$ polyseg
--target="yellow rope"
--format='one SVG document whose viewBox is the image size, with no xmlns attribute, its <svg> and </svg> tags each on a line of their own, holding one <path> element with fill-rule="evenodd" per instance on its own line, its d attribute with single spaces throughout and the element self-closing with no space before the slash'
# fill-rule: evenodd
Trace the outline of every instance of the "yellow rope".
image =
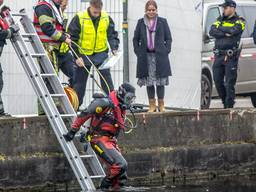
<svg viewBox="0 0 256 192">
<path fill-rule="evenodd" d="M 106 80 L 105 78 L 100 71 L 99 69 L 98 71 L 98 69 L 87 55 L 85 55 L 85 56 L 90 63 L 95 69 L 96 71 L 102 79 L 104 82 L 108 90 L 108 95 L 109 95 L 111 90 L 110 89 L 109 85 Z M 78 47 L 78 49 L 82 50 L 81 46 L 79 46 L 76 42 L 72 41 L 73 44 Z M 72 47 L 71 48 L 72 52 L 74 52 L 74 53 L 78 59 L 79 57 Z M 102 87 L 99 88 L 102 89 Z M 84 67 L 86 68 L 85 65 Z M 88 68 L 87 71 L 88 73 Z M 90 72 L 89 73 L 90 75 Z"/>
<path fill-rule="evenodd" d="M 102 92 L 106 94 L 103 89 L 96 80 L 94 77 L 94 80 L 97 85 Z M 78 60 L 80 58 L 71 46 L 70 47 L 70 48 L 73 53 Z M 83 65 L 83 67 L 87 72 L 89 75 L 91 74 L 89 70 L 87 69 L 85 65 Z M 110 94 L 110 91 L 109 92 Z"/>
<path fill-rule="evenodd" d="M 132 126 L 133 128 L 134 124 L 131 119 L 126 116 L 125 119 L 125 120 L 129 121 L 127 122 L 131 124 L 131 128 Z M 131 130 L 125 131 L 125 134 L 129 134 L 132 133 L 133 129 L 129 129 Z"/>
</svg>

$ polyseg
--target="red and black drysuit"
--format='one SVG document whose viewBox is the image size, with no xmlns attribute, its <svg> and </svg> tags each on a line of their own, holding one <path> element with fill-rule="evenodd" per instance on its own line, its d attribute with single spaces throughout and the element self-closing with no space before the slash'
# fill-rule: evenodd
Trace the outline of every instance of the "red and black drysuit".
<svg viewBox="0 0 256 192">
<path fill-rule="evenodd" d="M 91 138 L 90 142 L 92 147 L 96 153 L 108 166 L 108 171 L 107 175 L 104 179 L 101 184 L 101 188 L 111 188 L 109 187 L 117 188 L 123 186 L 125 181 L 127 180 L 127 173 L 126 175 L 127 167 L 127 163 L 122 155 L 120 150 L 117 144 L 117 137 L 120 131 L 124 130 L 124 123 L 125 109 L 122 109 L 121 105 L 118 99 L 115 91 L 112 91 L 109 96 L 109 98 L 100 98 L 94 100 L 91 104 L 92 106 L 94 102 L 101 103 L 105 103 L 104 106 L 97 105 L 96 110 L 98 113 L 94 111 L 96 113 L 82 113 L 79 118 L 78 116 L 75 120 L 72 125 L 72 129 L 77 132 L 83 124 L 88 120 L 91 119 L 90 134 Z M 108 106 L 106 106 L 106 99 L 110 101 Z M 91 107 L 89 105 L 88 109 Z"/>
</svg>

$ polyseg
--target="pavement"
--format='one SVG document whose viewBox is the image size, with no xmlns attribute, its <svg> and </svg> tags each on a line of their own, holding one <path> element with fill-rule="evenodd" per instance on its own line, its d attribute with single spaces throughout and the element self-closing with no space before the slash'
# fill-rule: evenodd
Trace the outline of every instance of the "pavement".
<svg viewBox="0 0 256 192">
<path fill-rule="evenodd" d="M 253 108 L 253 105 L 252 105 L 250 97 L 244 97 L 240 98 L 237 98 L 236 101 L 235 108 Z M 213 99 L 211 103 L 210 109 L 211 108 L 223 108 L 223 105 L 220 99 Z"/>
</svg>

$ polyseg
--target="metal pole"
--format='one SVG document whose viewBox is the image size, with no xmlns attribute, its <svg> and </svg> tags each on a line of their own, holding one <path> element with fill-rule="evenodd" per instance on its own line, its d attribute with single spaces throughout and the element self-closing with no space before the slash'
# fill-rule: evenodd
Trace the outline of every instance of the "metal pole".
<svg viewBox="0 0 256 192">
<path fill-rule="evenodd" d="M 123 81 L 125 82 L 129 82 L 129 48 L 128 41 L 129 43 L 128 34 L 128 0 L 123 0 L 123 55 L 124 53 L 123 62 L 123 73 L 124 73 L 123 77 Z"/>
</svg>

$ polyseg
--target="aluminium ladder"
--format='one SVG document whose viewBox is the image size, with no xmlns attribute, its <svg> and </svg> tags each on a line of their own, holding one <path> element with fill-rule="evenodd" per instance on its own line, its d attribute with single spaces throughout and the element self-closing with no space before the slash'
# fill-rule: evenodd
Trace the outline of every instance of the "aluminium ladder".
<svg viewBox="0 0 256 192">
<path fill-rule="evenodd" d="M 86 154 L 87 155 L 80 155 L 73 142 L 67 142 L 63 136 L 68 130 L 63 120 L 70 122 L 77 116 L 68 98 L 48 56 L 36 32 L 31 20 L 23 9 L 17 14 L 10 13 L 7 17 L 8 23 L 11 25 L 15 24 L 14 17 L 20 18 L 20 31 L 15 34 L 11 39 L 12 44 L 33 87 L 47 116 L 53 130 L 60 144 L 81 187 L 82 191 L 94 191 L 95 187 L 92 179 L 97 179 L 105 177 L 104 171 L 96 155 L 90 146 Z M 86 167 L 81 158 L 85 158 L 87 163 Z M 58 99 L 58 107 L 56 104 L 56 99 Z"/>
</svg>

